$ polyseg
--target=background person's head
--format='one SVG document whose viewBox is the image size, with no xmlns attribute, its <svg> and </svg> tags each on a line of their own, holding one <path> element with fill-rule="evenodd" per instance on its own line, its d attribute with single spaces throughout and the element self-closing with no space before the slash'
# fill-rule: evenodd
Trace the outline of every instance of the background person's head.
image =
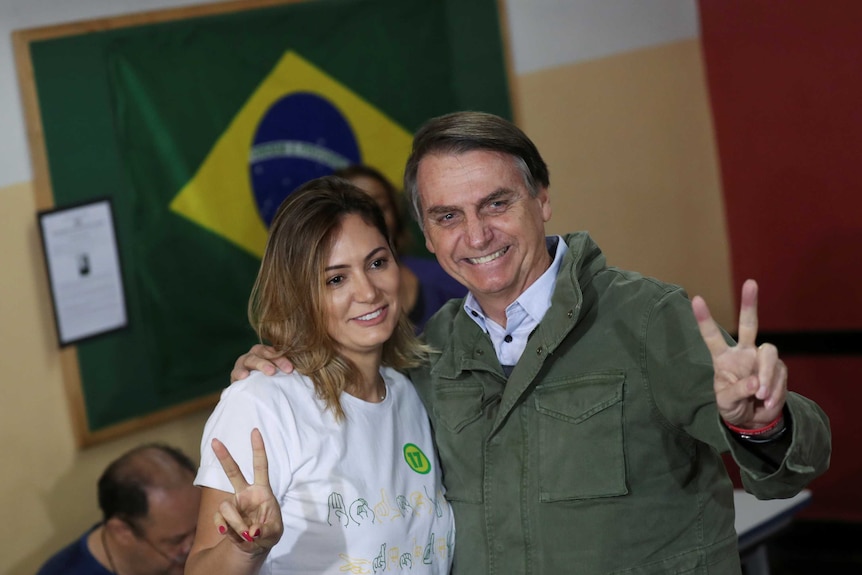
<svg viewBox="0 0 862 575">
<path fill-rule="evenodd" d="M 360 378 L 356 366 L 343 352 L 342 334 L 333 333 L 331 320 L 334 310 L 331 297 L 333 272 L 327 269 L 335 246 L 344 245 L 342 231 L 346 220 L 360 220 L 365 226 L 350 225 L 351 233 L 375 235 L 389 254 L 391 268 L 395 273 L 396 297 L 391 336 L 382 346 L 382 364 L 401 369 L 418 364 L 423 349 L 414 336 L 412 327 L 397 305 L 397 265 L 384 218 L 376 202 L 366 193 L 342 178 L 329 176 L 308 182 L 290 194 L 280 206 L 270 227 L 270 234 L 249 303 L 249 318 L 261 341 L 268 343 L 291 358 L 298 371 L 312 378 L 319 395 L 339 418 L 343 416 L 338 397 Z M 379 265 L 375 258 L 368 265 Z"/>
<path fill-rule="evenodd" d="M 121 563 L 126 570 L 135 570 L 131 575 L 181 574 L 184 568 L 197 525 L 200 490 L 192 484 L 198 468 L 187 456 L 176 448 L 160 444 L 148 444 L 131 450 L 109 465 L 98 480 L 98 500 L 103 516 L 103 527 L 110 535 L 109 550 L 115 563 Z"/>
<path fill-rule="evenodd" d="M 427 156 L 433 154 L 458 155 L 468 151 L 479 150 L 499 152 L 512 156 L 523 176 L 525 184 L 534 197 L 542 188 L 548 188 L 550 184 L 548 168 L 535 145 L 522 130 L 512 123 L 496 115 L 474 111 L 462 111 L 448 114 L 431 119 L 421 126 L 414 136 L 412 150 L 406 165 L 404 179 L 404 190 L 411 213 L 424 232 L 424 227 L 421 191 L 417 185 L 417 174 L 421 161 Z"/>
<path fill-rule="evenodd" d="M 335 171 L 333 175 L 344 178 L 368 194 L 379 206 L 384 216 L 391 240 L 397 250 L 404 250 L 407 237 L 407 232 L 396 187 L 391 181 L 378 170 L 365 164 L 354 164 Z"/>
</svg>

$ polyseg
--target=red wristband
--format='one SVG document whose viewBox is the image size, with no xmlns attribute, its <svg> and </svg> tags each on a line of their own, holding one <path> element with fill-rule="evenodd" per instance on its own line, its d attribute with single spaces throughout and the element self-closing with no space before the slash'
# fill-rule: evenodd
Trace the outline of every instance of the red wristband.
<svg viewBox="0 0 862 575">
<path fill-rule="evenodd" d="M 732 431 L 738 434 L 748 436 L 755 436 L 767 433 L 777 427 L 783 418 L 783 413 L 764 427 L 753 429 L 746 429 L 735 426 L 725 421 L 724 422 L 725 426 Z"/>
</svg>

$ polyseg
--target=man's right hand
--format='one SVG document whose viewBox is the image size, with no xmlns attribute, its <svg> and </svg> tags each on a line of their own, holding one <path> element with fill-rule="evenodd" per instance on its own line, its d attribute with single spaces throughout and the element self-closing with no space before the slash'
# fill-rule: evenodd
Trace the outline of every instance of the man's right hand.
<svg viewBox="0 0 862 575">
<path fill-rule="evenodd" d="M 255 344 L 247 353 L 240 356 L 236 361 L 233 369 L 230 374 L 232 383 L 245 378 L 249 375 L 251 370 L 258 370 L 268 375 L 274 375 L 278 369 L 286 373 L 291 373 L 294 369 L 292 362 L 278 352 L 273 347 L 261 344 Z"/>
</svg>

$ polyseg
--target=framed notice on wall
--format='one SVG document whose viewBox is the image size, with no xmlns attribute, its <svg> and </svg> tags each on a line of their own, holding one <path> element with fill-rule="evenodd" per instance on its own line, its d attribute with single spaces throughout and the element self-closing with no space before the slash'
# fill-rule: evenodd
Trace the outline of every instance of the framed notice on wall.
<svg viewBox="0 0 862 575">
<path fill-rule="evenodd" d="M 59 344 L 65 346 L 128 327 L 128 318 L 111 203 L 108 198 L 71 207 L 38 212 L 39 226 L 49 280 Z"/>
</svg>

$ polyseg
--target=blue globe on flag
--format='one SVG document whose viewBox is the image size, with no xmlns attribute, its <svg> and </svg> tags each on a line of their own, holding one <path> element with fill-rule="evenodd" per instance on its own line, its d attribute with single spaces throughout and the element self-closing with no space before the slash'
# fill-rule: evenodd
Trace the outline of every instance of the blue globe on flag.
<svg viewBox="0 0 862 575">
<path fill-rule="evenodd" d="M 275 102 L 263 115 L 255 132 L 250 157 L 251 184 L 257 208 L 261 218 L 268 228 L 280 204 L 292 191 L 309 180 L 330 174 L 337 169 L 360 162 L 360 154 L 356 136 L 346 118 L 332 103 L 319 95 L 308 92 L 297 92 L 285 96 Z"/>
</svg>

